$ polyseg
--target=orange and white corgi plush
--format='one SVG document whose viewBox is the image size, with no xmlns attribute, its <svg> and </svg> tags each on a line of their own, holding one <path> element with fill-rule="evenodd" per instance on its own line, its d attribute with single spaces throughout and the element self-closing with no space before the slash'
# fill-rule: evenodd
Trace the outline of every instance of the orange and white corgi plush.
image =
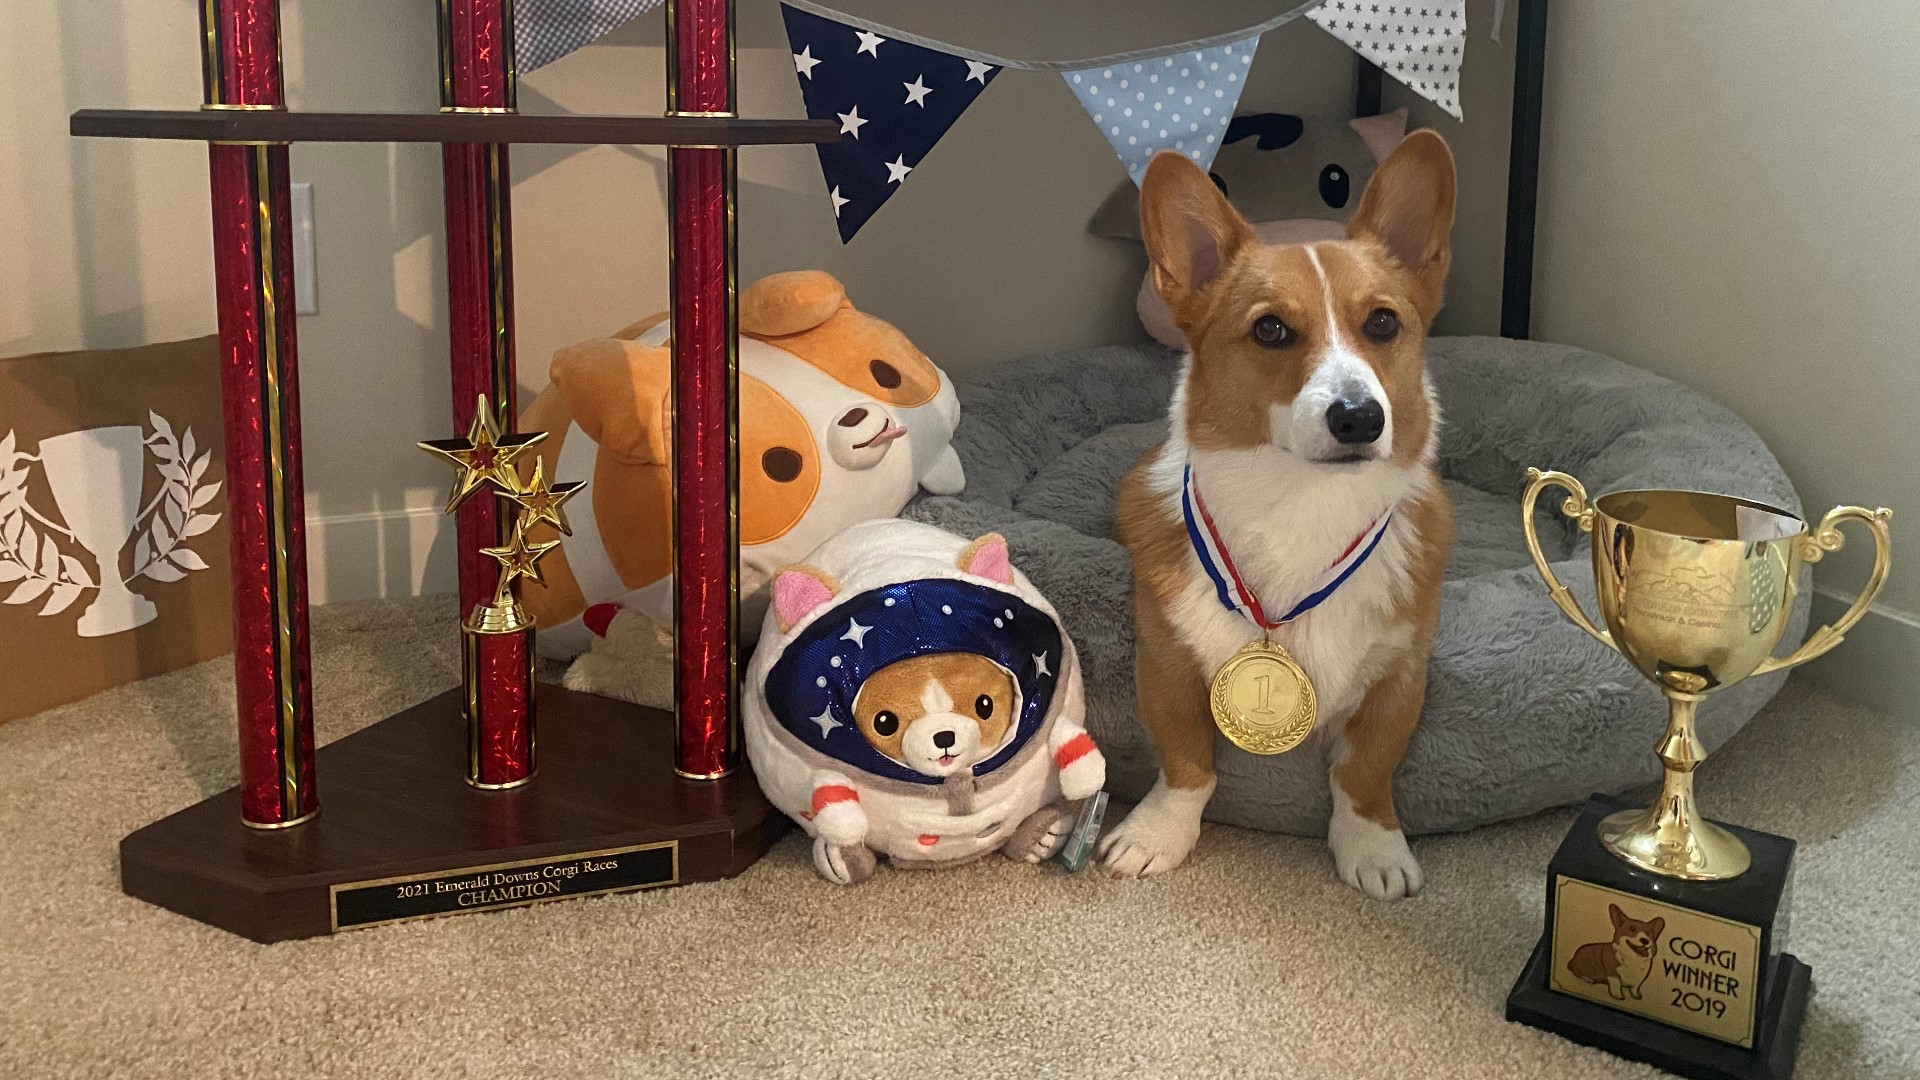
<svg viewBox="0 0 1920 1080">
<path fill-rule="evenodd" d="M 741 627 L 749 642 L 757 631 L 771 573 L 853 522 L 896 515 L 920 485 L 935 493 L 954 494 L 965 484 L 961 465 L 949 443 L 960 409 L 950 380 L 896 327 L 853 308 L 839 282 L 821 271 L 794 271 L 762 278 L 739 296 Z M 590 481 L 586 498 L 569 504 L 572 536 L 540 535 L 563 544 L 545 563 L 545 587 L 527 583 L 523 600 L 539 622 L 538 646 L 544 655 L 567 658 L 584 652 L 603 635 L 632 643 L 641 655 L 614 657 L 602 668 L 617 694 L 635 663 L 658 660 L 658 627 L 671 622 L 671 446 L 667 315 L 657 315 L 608 338 L 564 348 L 552 359 L 551 384 L 522 414 L 520 431 L 549 433 L 538 454 L 551 479 Z"/>
<path fill-rule="evenodd" d="M 899 866 L 951 865 L 998 850 L 1019 861 L 1038 862 L 1060 851 L 1073 824 L 1064 801 L 1088 798 L 1105 785 L 1105 761 L 1082 725 L 1084 701 L 1078 657 L 1053 608 L 1010 563 L 1004 538 L 991 533 L 971 542 L 926 524 L 888 519 L 855 525 L 774 577 L 768 621 L 747 672 L 742 717 L 747 752 L 763 791 L 813 838 L 815 868 L 831 882 L 850 885 L 869 878 L 880 856 Z"/>
<path fill-rule="evenodd" d="M 1156 874 L 1179 866 L 1199 838 L 1202 814 L 1215 786 L 1214 753 L 1241 753 L 1217 738 L 1208 696 L 1216 671 L 1241 648 L 1263 636 L 1292 654 L 1317 692 L 1319 724 L 1299 752 L 1325 755 L 1334 807 L 1327 834 L 1339 877 L 1373 898 L 1396 899 L 1419 892 L 1423 875 L 1397 823 L 1391 779 L 1420 717 L 1451 532 L 1450 508 L 1435 466 L 1439 415 L 1423 363 L 1428 328 L 1441 306 L 1455 201 L 1454 161 L 1438 134 L 1412 133 L 1379 165 L 1341 240 L 1284 246 L 1264 245 L 1203 172 L 1175 153 L 1156 156 L 1143 177 L 1140 209 L 1153 280 L 1191 346 L 1171 404 L 1169 437 L 1128 473 L 1117 501 L 1117 534 L 1131 551 L 1140 715 L 1160 757 L 1160 780 L 1100 846 L 1104 865 L 1119 875 Z"/>
</svg>

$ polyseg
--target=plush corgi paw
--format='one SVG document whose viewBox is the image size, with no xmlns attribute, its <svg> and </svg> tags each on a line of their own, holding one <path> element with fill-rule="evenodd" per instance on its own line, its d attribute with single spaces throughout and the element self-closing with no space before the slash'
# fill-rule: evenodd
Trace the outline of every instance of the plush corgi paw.
<svg viewBox="0 0 1920 1080">
<path fill-rule="evenodd" d="M 828 774 L 817 774 L 811 800 L 810 818 L 817 836 L 832 844 L 842 846 L 864 845 L 869 821 L 860 803 L 858 792 L 842 778 Z"/>
<path fill-rule="evenodd" d="M 1039 863 L 1056 855 L 1064 847 L 1075 820 L 1061 804 L 1056 803 L 1037 810 L 1017 827 L 1003 850 L 1010 858 L 1029 863 Z"/>
<path fill-rule="evenodd" d="M 1354 813 L 1341 792 L 1336 791 L 1336 808 L 1329 825 L 1328 842 L 1333 854 L 1337 873 L 1342 880 L 1375 900 L 1395 901 L 1418 894 L 1423 886 L 1423 873 L 1400 829 L 1389 829 Z"/>
<path fill-rule="evenodd" d="M 813 846 L 813 860 L 817 871 L 828 881 L 840 885 L 862 884 L 873 876 L 877 861 L 873 852 L 863 845 L 838 845 L 822 837 L 815 840 Z"/>
<path fill-rule="evenodd" d="M 566 670 L 561 682 L 568 689 L 621 699 L 649 707 L 671 709 L 673 682 L 671 633 L 639 611 L 600 604 L 587 612 L 587 623 L 596 633 L 588 651 L 580 655 Z"/>
<path fill-rule="evenodd" d="M 1199 838 L 1202 812 L 1215 787 L 1212 779 L 1202 789 L 1170 789 L 1163 774 L 1154 787 L 1117 828 L 1100 842 L 1098 849 L 1103 866 L 1114 876 L 1133 877 L 1163 873 L 1181 865 Z"/>
<path fill-rule="evenodd" d="M 1106 779 L 1106 764 L 1103 756 L 1087 732 L 1081 731 L 1065 741 L 1054 754 L 1062 796 L 1069 801 L 1078 801 L 1090 797 L 1104 787 Z"/>
</svg>

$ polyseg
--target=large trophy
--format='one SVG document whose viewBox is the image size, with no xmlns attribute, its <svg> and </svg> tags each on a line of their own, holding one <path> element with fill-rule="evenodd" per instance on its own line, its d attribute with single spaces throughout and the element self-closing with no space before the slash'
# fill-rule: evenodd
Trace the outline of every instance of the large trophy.
<svg viewBox="0 0 1920 1080">
<path fill-rule="evenodd" d="M 1654 749 L 1665 769 L 1655 805 L 1641 810 L 1595 795 L 1549 864 L 1545 932 L 1508 999 L 1507 1017 L 1683 1075 L 1704 1078 L 1790 1077 L 1811 983 L 1810 968 L 1783 950 L 1794 840 L 1705 820 L 1694 803 L 1693 773 L 1707 754 L 1695 728 L 1695 712 L 1705 696 L 1747 677 L 1799 665 L 1832 649 L 1865 613 L 1889 571 L 1889 509 L 1836 508 L 1813 527 L 1785 510 L 1730 496 L 1678 490 L 1629 490 L 1590 500 L 1580 483 L 1568 474 L 1530 469 L 1522 504 L 1528 547 L 1555 603 L 1577 626 L 1619 653 L 1666 695 L 1670 723 Z M 1842 617 L 1783 659 L 1773 655 L 1793 608 L 1802 567 L 1843 546 L 1839 525 L 1852 519 L 1872 532 L 1877 557 L 1867 586 Z M 1592 536 L 1592 562 L 1604 630 L 1595 625 L 1549 567 L 1534 529 L 1534 504 L 1549 486 L 1571 492 L 1559 509 Z"/>
</svg>

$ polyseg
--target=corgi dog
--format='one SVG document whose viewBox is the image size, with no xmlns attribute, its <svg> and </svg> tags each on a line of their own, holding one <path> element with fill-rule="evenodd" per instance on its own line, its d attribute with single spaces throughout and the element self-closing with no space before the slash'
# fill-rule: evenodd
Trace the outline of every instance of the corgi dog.
<svg viewBox="0 0 1920 1080">
<path fill-rule="evenodd" d="M 1609 941 L 1586 944 L 1577 949 L 1568 962 L 1568 971 L 1582 981 L 1598 986 L 1605 986 L 1613 999 L 1642 998 L 1640 988 L 1651 973 L 1660 938 L 1664 931 L 1664 917 L 1641 921 L 1628 918 L 1617 905 L 1609 904 L 1609 914 L 1614 934 Z"/>
<path fill-rule="evenodd" d="M 1142 231 L 1154 284 L 1190 344 L 1172 400 L 1168 438 L 1131 469 L 1117 498 L 1116 533 L 1131 555 L 1139 712 L 1159 756 L 1160 774 L 1151 792 L 1100 845 L 1104 866 L 1119 876 L 1158 874 L 1177 867 L 1193 849 L 1215 780 L 1210 684 L 1224 662 L 1263 633 L 1299 662 L 1317 693 L 1319 724 L 1299 752 L 1325 755 L 1333 798 L 1328 840 L 1339 877 L 1372 898 L 1394 900 L 1418 893 L 1424 879 L 1397 820 L 1391 781 L 1421 713 L 1451 531 L 1451 510 L 1435 465 L 1440 417 L 1423 361 L 1428 328 L 1441 306 L 1455 202 L 1454 159 L 1438 134 L 1422 130 L 1407 137 L 1376 169 L 1341 240 L 1284 246 L 1265 245 L 1201 169 L 1175 153 L 1153 159 L 1141 184 Z"/>
<path fill-rule="evenodd" d="M 964 486 L 964 473 L 950 442 L 960 407 L 947 376 L 897 328 L 852 306 L 838 280 L 820 271 L 792 271 L 769 276 L 744 289 L 739 298 L 739 537 L 743 641 L 750 643 L 760 624 L 770 574 L 852 523 L 897 513 L 919 487 L 949 495 Z M 673 597 L 670 324 L 661 313 L 614 334 L 559 350 L 550 367 L 552 385 L 525 410 L 518 430 L 548 433 L 537 454 L 549 477 L 591 481 L 585 496 L 569 505 L 572 536 L 542 526 L 533 537 L 563 544 L 544 564 L 546 582 L 527 584 L 523 599 L 541 625 L 538 646 L 544 655 L 565 659 L 586 651 L 608 632 L 614 612 L 627 608 L 660 625 L 670 624 Z"/>
</svg>

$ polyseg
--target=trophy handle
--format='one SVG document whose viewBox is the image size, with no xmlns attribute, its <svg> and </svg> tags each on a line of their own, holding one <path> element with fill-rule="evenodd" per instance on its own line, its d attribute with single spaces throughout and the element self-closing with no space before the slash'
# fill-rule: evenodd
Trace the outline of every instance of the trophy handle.
<svg viewBox="0 0 1920 1080">
<path fill-rule="evenodd" d="M 1753 673 L 1762 674 L 1799 665 L 1818 657 L 1841 643 L 1845 634 L 1864 616 L 1883 585 L 1890 569 L 1890 533 L 1888 525 L 1893 513 L 1888 507 L 1869 510 L 1856 506 L 1840 506 L 1828 512 L 1815 529 L 1798 539 L 1802 562 L 1810 564 L 1819 561 L 1825 553 L 1842 549 L 1845 539 L 1837 526 L 1848 520 L 1858 520 L 1870 530 L 1876 546 L 1873 569 L 1863 590 L 1838 620 L 1817 630 L 1794 652 L 1783 658 L 1768 657 Z"/>
<path fill-rule="evenodd" d="M 1549 487 L 1559 486 L 1571 493 L 1559 508 L 1563 514 L 1576 520 L 1581 530 L 1590 533 L 1593 527 L 1593 515 L 1585 489 L 1576 478 L 1566 473 L 1529 468 L 1527 472 L 1528 484 L 1522 496 L 1523 525 L 1527 546 L 1537 572 L 1548 586 L 1550 598 L 1574 624 L 1608 647 L 1618 651 L 1610 633 L 1594 624 L 1582 610 L 1570 592 L 1557 578 L 1544 555 L 1534 526 L 1535 506 L 1542 492 Z"/>
</svg>

